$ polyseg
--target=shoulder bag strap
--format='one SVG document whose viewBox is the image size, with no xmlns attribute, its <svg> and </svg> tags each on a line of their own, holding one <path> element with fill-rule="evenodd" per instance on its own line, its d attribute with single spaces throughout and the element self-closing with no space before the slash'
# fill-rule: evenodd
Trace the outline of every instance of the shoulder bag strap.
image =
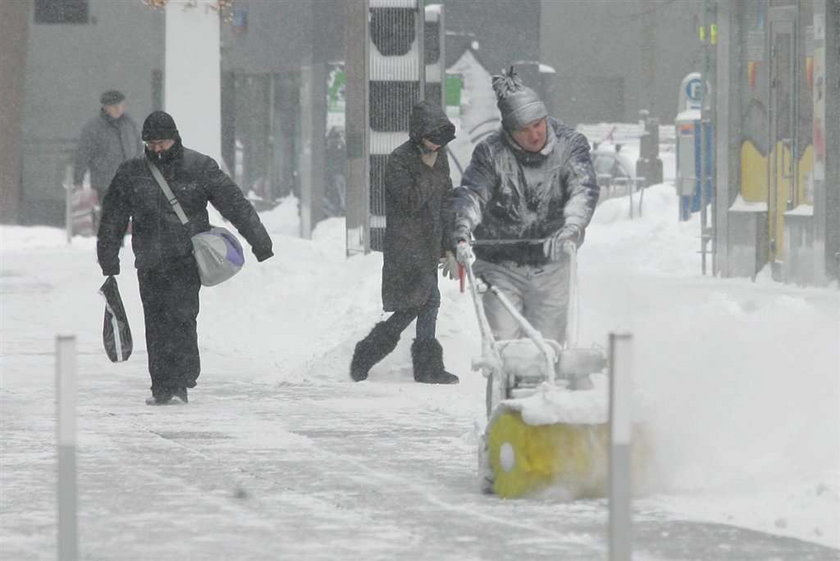
<svg viewBox="0 0 840 561">
<path fill-rule="evenodd" d="M 179 201 L 172 191 L 167 182 L 156 165 L 146 158 L 146 163 L 154 178 L 167 198 L 167 200 L 183 225 L 186 225 L 189 221 Z"/>
</svg>

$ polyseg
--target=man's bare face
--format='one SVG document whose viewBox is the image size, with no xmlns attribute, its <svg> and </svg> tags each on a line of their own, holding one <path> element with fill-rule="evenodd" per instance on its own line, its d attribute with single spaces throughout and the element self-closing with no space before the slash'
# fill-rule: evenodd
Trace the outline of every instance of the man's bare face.
<svg viewBox="0 0 840 561">
<path fill-rule="evenodd" d="M 126 107 L 126 101 L 124 100 L 116 104 L 109 105 L 105 105 L 104 108 L 105 112 L 112 118 L 117 119 L 121 117 L 125 111 Z"/>
<path fill-rule="evenodd" d="M 512 137 L 520 147 L 529 152 L 539 152 L 545 146 L 547 138 L 547 123 L 546 118 L 542 118 L 529 123 L 512 133 Z"/>
</svg>

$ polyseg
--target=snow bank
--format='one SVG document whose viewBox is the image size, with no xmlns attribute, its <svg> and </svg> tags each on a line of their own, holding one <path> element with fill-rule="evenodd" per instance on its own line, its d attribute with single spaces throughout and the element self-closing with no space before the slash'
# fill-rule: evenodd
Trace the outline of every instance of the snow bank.
<svg viewBox="0 0 840 561">
<path fill-rule="evenodd" d="M 634 338 L 634 379 L 646 402 L 633 408 L 652 431 L 661 484 L 656 493 L 637 502 L 640 508 L 670 512 L 683 517 L 738 525 L 840 547 L 840 299 L 836 290 L 794 287 L 766 280 L 718 279 L 701 274 L 698 218 L 679 223 L 674 188 L 665 183 L 645 190 L 641 213 L 630 219 L 628 198 L 606 201 L 598 207 L 579 257 L 581 345 L 605 344 L 610 331 L 630 331 Z M 198 336 L 207 377 L 352 388 L 346 371 L 354 344 L 382 317 L 380 295 L 381 253 L 345 258 L 343 219 L 334 218 L 318 224 L 311 241 L 298 238 L 297 201 L 291 197 L 262 217 L 275 242 L 275 258 L 258 265 L 252 257 L 234 281 L 203 291 Z M 68 246 L 62 229 L 0 226 L 4 287 L 3 328 L 15 336 L 2 342 L 2 352 L 28 352 L 60 330 L 78 332 L 81 351 L 101 353 L 101 316 L 102 302 L 95 292 L 103 280 L 95 263 L 94 238 L 76 238 Z M 457 282 L 441 280 L 442 305 L 437 328 L 448 368 L 461 376 L 461 384 L 438 394 L 413 391 L 404 398 L 434 415 L 483 415 L 484 378 L 470 369 L 471 359 L 480 354 L 480 338 L 470 298 L 459 292 Z M 376 385 L 413 384 L 409 349 L 413 333 L 408 331 L 393 354 L 373 368 L 367 385 L 373 389 L 368 397 L 337 395 L 336 402 L 363 409 L 377 406 Z M 120 286 L 134 332 L 138 355 L 144 350 L 142 316 L 129 246 L 126 242 Z M 38 305 L 54 310 L 47 325 L 36 324 L 31 313 L 13 312 L 4 304 L 20 297 L 22 284 L 39 287 Z M 10 255 L 18 265 L 6 265 Z"/>
<path fill-rule="evenodd" d="M 663 184 L 646 189 L 642 215 L 630 220 L 628 200 L 609 200 L 598 207 L 581 254 L 582 323 L 590 336 L 623 329 L 634 333 L 635 381 L 650 403 L 636 408 L 648 428 L 652 428 L 661 490 L 651 501 L 690 518 L 726 522 L 837 546 L 840 542 L 840 300 L 834 289 L 792 287 L 764 278 L 755 283 L 745 279 L 718 279 L 701 274 L 699 217 L 677 222 L 677 198 L 671 185 Z"/>
</svg>

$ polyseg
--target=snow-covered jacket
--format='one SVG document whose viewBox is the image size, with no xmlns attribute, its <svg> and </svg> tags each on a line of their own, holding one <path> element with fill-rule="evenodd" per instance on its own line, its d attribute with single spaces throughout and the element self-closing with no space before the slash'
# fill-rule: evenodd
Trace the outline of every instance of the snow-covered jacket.
<svg viewBox="0 0 840 561">
<path fill-rule="evenodd" d="M 76 151 L 74 163 L 74 184 L 81 184 L 88 169 L 90 170 L 90 183 L 101 195 L 110 183 L 118 168 L 125 161 L 139 156 L 143 153 L 140 135 L 137 126 L 127 113 L 115 120 L 102 109 L 100 114 L 88 121 L 82 131 Z"/>
<path fill-rule="evenodd" d="M 538 153 L 531 153 L 520 148 L 507 133 L 499 129 L 475 147 L 471 161 L 463 175 L 460 187 L 454 190 L 450 205 L 450 225 L 455 228 L 466 226 L 477 240 L 509 239 L 544 239 L 566 225 L 575 225 L 583 232 L 589 223 L 599 196 L 599 189 L 590 156 L 589 143 L 583 135 L 554 118 L 547 117 L 547 145 Z M 522 244 L 490 246 L 478 245 L 473 249 L 477 257 L 491 262 L 512 261 L 522 264 L 539 265 L 547 261 L 540 244 Z"/>
<path fill-rule="evenodd" d="M 383 250 L 382 298 L 384 310 L 389 311 L 419 307 L 426 302 L 437 283 L 437 265 L 443 251 L 443 205 L 452 188 L 448 159 L 444 149 L 439 150 L 433 168 L 423 164 L 419 143 L 424 136 L 443 127 L 454 127 L 439 106 L 421 101 L 413 110 L 409 126 L 410 139 L 395 149 L 389 156 L 384 176 L 386 211 L 386 226 Z"/>
<path fill-rule="evenodd" d="M 119 274 L 119 250 L 130 219 L 132 226 L 132 246 L 135 257 L 135 266 L 139 269 L 157 268 L 192 252 L 191 235 L 210 229 L 207 207 L 208 201 L 227 219 L 250 244 L 257 259 L 262 260 L 272 255 L 272 242 L 253 207 L 236 184 L 218 166 L 213 158 L 180 146 L 180 139 L 174 148 L 176 154 L 169 163 L 157 164 L 189 220 L 186 226 L 181 223 L 160 187 L 150 172 L 144 157 L 129 160 L 120 166 L 104 198 L 97 244 L 98 261 L 105 275 Z"/>
</svg>

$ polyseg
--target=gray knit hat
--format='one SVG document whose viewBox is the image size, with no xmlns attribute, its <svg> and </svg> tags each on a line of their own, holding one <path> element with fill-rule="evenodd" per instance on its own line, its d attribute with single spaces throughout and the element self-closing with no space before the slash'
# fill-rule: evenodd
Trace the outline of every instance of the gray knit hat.
<svg viewBox="0 0 840 561">
<path fill-rule="evenodd" d="M 502 71 L 501 75 L 495 75 L 492 79 L 492 85 L 497 98 L 497 105 L 501 113 L 503 127 L 509 132 L 513 132 L 534 121 L 548 116 L 547 108 L 535 91 L 524 85 L 512 66 L 507 72 Z"/>
</svg>

